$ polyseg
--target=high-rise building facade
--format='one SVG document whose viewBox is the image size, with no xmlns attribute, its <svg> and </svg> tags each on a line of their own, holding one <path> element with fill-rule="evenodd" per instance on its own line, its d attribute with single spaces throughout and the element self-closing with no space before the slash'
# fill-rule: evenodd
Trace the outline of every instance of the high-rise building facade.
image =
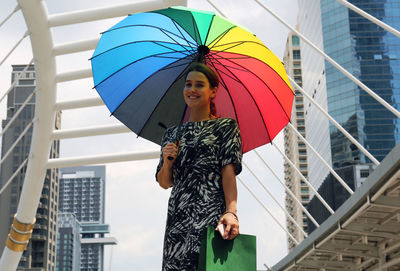
<svg viewBox="0 0 400 271">
<path fill-rule="evenodd" d="M 74 271 L 80 269 L 81 246 L 80 233 L 80 228 L 81 226 L 79 222 L 76 218 L 75 214 L 69 213 L 59 213 L 58 218 L 57 248 L 56 271 Z"/>
<path fill-rule="evenodd" d="M 94 270 L 99 271 L 103 271 L 104 253 L 104 245 L 116 245 L 116 239 L 112 237 L 107 237 L 104 235 L 110 232 L 109 225 L 104 224 L 105 210 L 105 166 L 88 166 L 84 167 L 74 167 L 61 169 L 60 187 L 59 212 L 70 213 L 75 214 L 76 218 L 80 223 L 81 247 L 80 266 L 80 270 L 85 271 Z"/>
<path fill-rule="evenodd" d="M 300 170 L 303 176 L 307 177 L 308 173 L 307 152 L 306 145 L 289 126 L 284 128 L 284 143 L 285 153 L 288 157 Z M 303 83 L 302 78 L 301 60 L 300 41 L 298 36 L 293 33 L 289 33 L 284 54 L 283 60 L 286 72 L 301 88 Z M 310 192 L 308 186 L 302 180 L 298 173 L 291 167 L 289 163 L 284 162 L 284 176 L 286 184 L 300 202 L 306 207 L 310 198 Z M 304 98 L 300 91 L 294 85 L 295 97 L 291 115 L 291 124 L 300 132 L 303 137 L 306 137 L 304 113 Z M 308 229 L 307 218 L 301 208 L 293 197 L 287 193 L 285 201 L 286 208 L 288 212 L 306 233 Z M 299 241 L 302 241 L 305 237 L 301 230 L 297 227 L 293 221 L 287 218 L 287 228 L 290 234 Z M 288 238 L 288 248 L 290 250 L 297 244 L 290 238 Z"/>
<path fill-rule="evenodd" d="M 299 15 L 300 31 L 313 41 L 337 62 L 390 104 L 400 110 L 400 39 L 337 2 L 328 0 L 299 0 Z M 303 66 L 303 82 L 308 81 L 312 84 L 322 83 L 326 85 L 326 98 L 328 111 L 334 119 L 338 122 L 378 160 L 382 160 L 385 156 L 400 140 L 400 120 L 354 83 L 329 63 L 325 61 L 324 66 L 317 69 L 311 68 L 312 74 L 323 74 L 326 79 L 312 79 L 312 76 L 306 76 L 307 71 L 312 65 Z M 330 125 L 328 136 L 321 135 L 321 127 L 307 121 L 306 117 L 307 136 L 317 135 L 330 143 L 331 161 L 334 168 L 339 168 L 349 165 L 364 164 L 372 162 L 334 126 Z M 350 2 L 370 14 L 396 28 L 400 29 L 400 6 L 397 0 L 350 0 Z M 311 157 L 309 163 L 310 170 L 309 175 L 310 179 L 316 180 L 316 189 L 321 184 L 325 177 L 311 173 Z M 303 53 L 310 47 L 301 42 L 304 63 L 307 58 Z M 308 93 L 313 93 L 313 87 L 303 84 Z"/>
<path fill-rule="evenodd" d="M 399 110 L 400 106 L 400 39 L 392 34 L 335 1 L 321 0 L 322 27 L 325 52 L 387 102 Z M 380 162 L 400 140 L 400 120 L 347 78 L 330 64 L 326 63 L 326 72 L 328 95 L 328 106 L 330 114 Z M 349 141 L 344 139 L 336 127 L 330 126 L 332 161 L 335 168 L 355 164 L 372 162 Z M 371 15 L 387 23 L 396 29 L 400 29 L 400 6 L 398 0 L 351 0 L 350 2 Z"/>
<path fill-rule="evenodd" d="M 30 151 L 32 132 L 32 126 L 20 140 L 19 138 L 28 125 L 33 121 L 35 108 L 35 96 L 32 97 L 21 112 L 10 125 L 12 119 L 27 99 L 33 92 L 36 87 L 36 79 L 34 66 L 29 66 L 24 76 L 18 79 L 15 86 L 8 95 L 7 100 L 7 119 L 3 120 L 2 127 L 4 133 L 2 137 L 2 160 L 0 178 L 0 186 L 3 187 L 11 178 L 12 182 L 10 184 L 0 197 L 0 250 L 3 251 L 5 244 L 14 216 L 17 211 L 18 204 L 21 193 L 25 175 L 26 167 L 26 163 L 13 178 L 11 177 L 27 159 Z M 17 270 L 54 271 L 56 260 L 56 243 L 57 223 L 58 189 L 59 172 L 56 168 L 46 172 L 42 193 L 36 216 L 36 221 L 30 241 L 22 256 Z M 18 77 L 27 65 L 12 65 L 12 83 Z M 49 154 L 51 158 L 59 157 L 59 141 L 54 141 Z M 55 127 L 57 130 L 60 126 L 60 114 L 58 113 L 56 119 Z M 10 149 L 17 140 L 18 142 L 12 150 Z"/>
<path fill-rule="evenodd" d="M 105 166 L 94 166 L 90 167 L 74 167 L 61 169 L 59 212 L 74 213 L 78 221 L 82 223 L 104 223 L 105 207 Z"/>
<path fill-rule="evenodd" d="M 309 45 L 301 39 L 300 44 L 302 59 L 302 69 L 303 89 L 326 111 L 328 111 L 327 99 L 327 95 L 324 58 Z M 329 130 L 329 121 L 309 100 L 304 99 L 304 111 L 305 125 L 307 130 L 306 137 L 308 141 L 324 159 L 329 164 L 331 164 L 331 154 Z M 321 13 L 319 0 L 299 0 L 298 26 L 298 30 L 312 42 L 320 48 L 323 48 L 322 30 L 321 23 Z M 329 172 L 329 171 L 313 151 L 307 148 L 308 154 L 308 179 L 316 190 Z"/>
</svg>

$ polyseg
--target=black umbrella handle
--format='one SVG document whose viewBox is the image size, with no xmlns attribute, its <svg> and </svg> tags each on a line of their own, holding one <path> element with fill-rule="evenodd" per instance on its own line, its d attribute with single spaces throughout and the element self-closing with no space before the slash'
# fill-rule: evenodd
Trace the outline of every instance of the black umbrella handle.
<svg viewBox="0 0 400 271">
<path fill-rule="evenodd" d="M 182 128 L 182 124 L 181 121 L 178 127 L 177 135 L 174 143 L 178 146 L 181 134 Z M 168 156 L 168 160 L 174 160 L 174 158 L 172 156 Z"/>
</svg>

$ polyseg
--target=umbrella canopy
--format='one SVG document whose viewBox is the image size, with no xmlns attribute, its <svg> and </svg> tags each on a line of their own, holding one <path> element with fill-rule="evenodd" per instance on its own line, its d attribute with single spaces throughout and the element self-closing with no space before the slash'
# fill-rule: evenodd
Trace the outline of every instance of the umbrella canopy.
<svg viewBox="0 0 400 271">
<path fill-rule="evenodd" d="M 159 144 L 166 127 L 176 125 L 182 121 L 183 112 L 187 110 L 183 96 L 183 90 L 186 72 L 193 62 L 202 61 L 219 74 L 220 84 L 215 101 L 218 117 L 229 117 L 236 120 L 240 128 L 244 153 L 259 146 L 269 143 L 290 120 L 291 110 L 294 94 L 291 88 L 284 68 L 280 60 L 251 32 L 212 12 L 200 11 L 179 6 L 166 9 L 134 14 L 129 16 L 102 34 L 101 38 L 91 60 L 95 88 L 112 114 L 139 136 Z"/>
</svg>

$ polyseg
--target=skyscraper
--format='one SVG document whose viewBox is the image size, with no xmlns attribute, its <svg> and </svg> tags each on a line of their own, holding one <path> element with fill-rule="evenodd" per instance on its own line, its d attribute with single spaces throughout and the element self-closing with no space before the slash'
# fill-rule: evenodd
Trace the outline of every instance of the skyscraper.
<svg viewBox="0 0 400 271">
<path fill-rule="evenodd" d="M 299 168 L 304 177 L 308 177 L 307 149 L 305 143 L 301 141 L 294 131 L 288 127 L 284 127 L 284 141 L 285 153 L 292 162 Z M 301 54 L 299 37 L 293 33 L 289 33 L 284 54 L 283 60 L 286 71 L 289 76 L 295 80 L 297 84 L 301 87 L 302 83 Z M 284 169 L 285 183 L 301 203 L 305 206 L 308 204 L 310 196 L 308 186 L 302 181 L 300 177 L 290 165 L 289 163 L 285 162 Z M 301 93 L 294 87 L 296 96 L 295 97 L 291 115 L 291 123 L 305 138 L 306 134 L 304 115 L 304 99 Z M 286 194 L 285 206 L 289 213 L 300 226 L 307 232 L 307 218 L 295 200 L 288 194 Z M 304 240 L 304 235 L 291 220 L 287 218 L 287 226 L 288 230 L 294 238 L 299 241 Z M 288 247 L 290 251 L 296 244 L 291 238 L 288 238 Z"/>
<path fill-rule="evenodd" d="M 299 0 L 299 13 L 300 31 L 309 37 L 310 33 L 314 33 L 311 37 L 318 35 L 313 41 L 337 62 L 345 68 L 381 97 L 396 108 L 400 109 L 400 39 L 335 1 L 325 0 Z M 400 140 L 400 120 L 329 63 L 325 62 L 326 69 L 319 68 L 316 72 L 323 74 L 326 79 L 326 84 L 327 107 L 330 114 L 357 140 L 378 160 L 382 160 L 385 156 Z M 330 147 L 332 164 L 334 168 L 340 168 L 348 165 L 369 163 L 370 161 L 364 154 L 338 131 L 336 127 L 331 125 L 329 131 Z M 398 0 L 351 0 L 350 2 L 379 19 L 398 29 L 400 28 L 400 8 Z M 320 135 L 320 127 L 310 123 L 307 136 Z M 303 69 L 303 81 L 317 82 L 310 76 L 306 76 Z M 318 176 L 319 182 L 315 187 L 318 188 L 325 176 Z M 313 88 L 305 86 L 306 91 L 313 93 Z M 302 43 L 302 52 L 308 47 Z M 309 170 L 310 179 L 315 178 Z M 305 124 L 308 128 L 307 118 Z M 318 44 L 318 40 L 324 41 Z M 320 84 L 325 84 L 322 80 Z M 320 24 L 316 23 L 320 20 Z"/>
<path fill-rule="evenodd" d="M 71 213 L 75 214 L 76 218 L 80 223 L 81 227 L 80 231 L 81 237 L 81 249 L 80 270 L 86 271 L 93 270 L 102 271 L 104 258 L 104 245 L 112 245 L 116 244 L 116 239 L 112 237 L 107 237 L 104 235 L 110 232 L 109 225 L 104 224 L 105 210 L 105 166 L 90 166 L 85 167 L 74 167 L 61 169 L 59 209 L 59 213 Z"/>
<path fill-rule="evenodd" d="M 325 52 L 359 79 L 387 102 L 400 110 L 400 39 L 373 23 L 336 2 L 321 0 L 322 27 Z M 387 110 L 368 94 L 357 86 L 331 65 L 326 63 L 326 72 L 328 95 L 328 106 L 330 114 L 378 160 L 381 161 L 386 155 L 400 140 L 399 130 L 400 126 L 400 120 Z M 334 167 L 342 167 L 347 165 L 372 162 L 348 140 L 343 140 L 336 127 L 330 126 L 332 160 Z M 350 2 L 368 13 L 398 29 L 400 28 L 400 6 L 398 0 L 351 0 Z"/>
<path fill-rule="evenodd" d="M 327 95 L 324 58 L 310 46 L 301 40 L 300 45 L 302 57 L 302 69 L 303 89 L 324 109 L 328 112 L 327 99 Z M 331 165 L 331 154 L 329 130 L 329 122 L 311 102 L 306 99 L 304 101 L 304 111 L 305 125 L 307 130 L 306 137 L 308 141 L 327 162 Z M 298 30 L 320 48 L 323 48 L 322 30 L 321 23 L 321 13 L 319 0 L 299 0 Z M 311 184 L 317 189 L 329 171 L 315 154 L 315 153 L 308 149 L 308 178 Z"/>
<path fill-rule="evenodd" d="M 4 133 L 2 137 L 2 159 L 0 181 L 1 187 L 3 187 L 28 157 L 31 145 L 32 127 L 28 129 L 27 133 L 19 140 L 22 133 L 32 121 L 34 117 L 35 105 L 35 95 L 31 98 L 12 124 L 8 125 L 27 99 L 33 92 L 36 87 L 36 79 L 34 66 L 30 66 L 27 70 L 24 76 L 17 81 L 16 85 L 8 95 L 7 100 L 7 119 L 3 120 L 2 127 Z M 36 216 L 36 221 L 30 242 L 27 247 L 22 256 L 17 270 L 40 270 L 55 271 L 58 194 L 58 169 L 47 170 L 45 178 L 41 197 Z M 15 213 L 16 213 L 25 175 L 26 164 L 15 176 L 10 184 L 0 197 L 0 250 L 3 251 L 5 244 Z M 27 65 L 13 65 L 12 78 L 13 83 L 17 76 L 21 73 Z M 49 156 L 54 158 L 59 156 L 59 141 L 54 141 Z M 60 126 L 60 114 L 57 114 L 55 126 L 57 130 Z M 18 142 L 12 150 L 10 149 L 17 140 Z M 4 131 L 7 126 L 9 126 L 5 132 Z"/>
<path fill-rule="evenodd" d="M 81 246 L 80 231 L 80 223 L 76 218 L 75 214 L 69 213 L 59 213 L 58 218 L 57 248 L 56 271 L 74 271 L 80 269 Z"/>
</svg>

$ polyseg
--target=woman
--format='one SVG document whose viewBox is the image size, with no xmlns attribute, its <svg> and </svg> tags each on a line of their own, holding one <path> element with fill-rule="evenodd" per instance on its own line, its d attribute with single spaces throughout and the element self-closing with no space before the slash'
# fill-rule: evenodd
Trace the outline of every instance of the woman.
<svg viewBox="0 0 400 271">
<path fill-rule="evenodd" d="M 178 128 L 172 127 L 166 130 L 162 142 L 162 152 L 156 175 L 157 180 L 162 188 L 167 189 L 172 186 L 172 190 L 169 201 L 167 222 L 164 242 L 163 261 L 163 271 L 171 270 L 188 271 L 197 270 L 200 245 L 200 238 L 202 230 L 210 225 L 216 227 L 220 224 L 225 224 L 224 239 L 232 240 L 239 232 L 239 222 L 236 214 L 237 210 L 237 191 L 235 175 L 239 174 L 241 170 L 241 140 L 239 130 L 235 120 L 228 118 L 216 118 L 215 106 L 212 101 L 217 94 L 218 84 L 218 75 L 206 65 L 198 63 L 191 68 L 187 74 L 183 93 L 185 101 L 190 112 L 189 121 L 182 124 L 182 131 L 178 147 L 174 142 Z"/>
</svg>

